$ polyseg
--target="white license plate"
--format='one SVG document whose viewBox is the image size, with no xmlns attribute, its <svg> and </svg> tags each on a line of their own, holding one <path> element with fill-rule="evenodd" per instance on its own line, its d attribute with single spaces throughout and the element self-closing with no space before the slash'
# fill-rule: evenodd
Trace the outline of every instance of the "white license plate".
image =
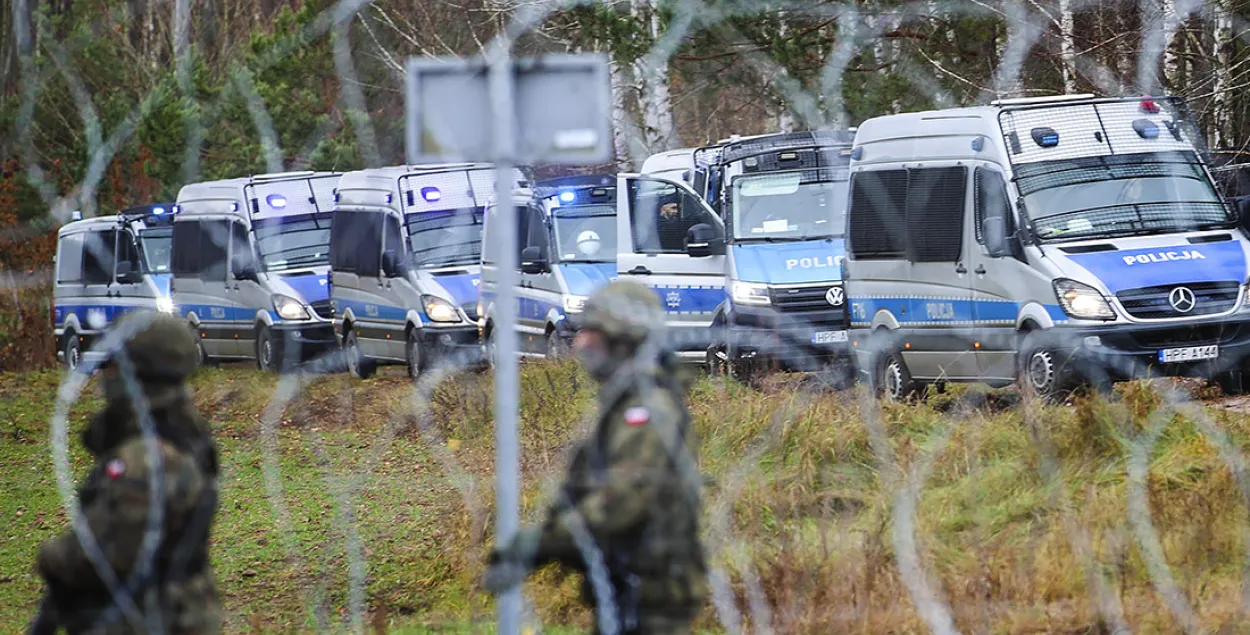
<svg viewBox="0 0 1250 635">
<path fill-rule="evenodd" d="M 812 336 L 812 340 L 813 344 L 825 344 L 848 341 L 848 333 L 844 330 L 839 331 L 827 331 L 815 332 Z"/>
<path fill-rule="evenodd" d="M 1158 356 L 1161 363 L 1185 362 L 1209 359 L 1213 359 L 1218 357 L 1218 345 L 1205 346 L 1164 349 L 1160 350 Z"/>
</svg>

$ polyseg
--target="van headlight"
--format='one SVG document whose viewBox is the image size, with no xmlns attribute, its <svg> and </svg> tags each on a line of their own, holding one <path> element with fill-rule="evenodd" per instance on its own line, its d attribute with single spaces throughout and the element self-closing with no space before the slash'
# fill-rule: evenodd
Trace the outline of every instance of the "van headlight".
<svg viewBox="0 0 1250 635">
<path fill-rule="evenodd" d="M 292 297 L 279 294 L 276 294 L 272 297 L 275 310 L 280 318 L 286 320 L 302 320 L 309 319 L 309 314 L 302 302 Z"/>
<path fill-rule="evenodd" d="M 438 322 L 459 322 L 460 320 L 456 307 L 449 302 L 439 297 L 427 295 L 423 297 L 423 301 L 425 312 L 431 321 Z"/>
<path fill-rule="evenodd" d="M 566 313 L 580 313 L 584 310 L 587 299 L 586 296 L 569 295 L 563 297 L 563 308 Z"/>
<path fill-rule="evenodd" d="M 1070 279 L 1058 279 L 1053 284 L 1060 305 L 1067 314 L 1077 319 L 1110 320 L 1115 319 L 1115 313 L 1103 295 L 1096 289 L 1088 285 Z"/>
<path fill-rule="evenodd" d="M 771 304 L 769 290 L 767 285 L 762 284 L 738 281 L 733 281 L 731 285 L 732 295 L 733 301 L 740 304 L 761 306 Z"/>
<path fill-rule="evenodd" d="M 155 308 L 156 306 L 157 311 L 164 313 L 171 314 L 175 313 L 175 306 L 171 298 L 167 297 L 161 297 L 156 299 Z"/>
</svg>

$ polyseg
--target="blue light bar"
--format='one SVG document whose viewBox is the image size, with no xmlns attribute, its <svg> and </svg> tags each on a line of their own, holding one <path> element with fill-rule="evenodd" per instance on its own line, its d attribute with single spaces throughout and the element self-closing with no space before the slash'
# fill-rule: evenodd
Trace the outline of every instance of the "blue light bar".
<svg viewBox="0 0 1250 635">
<path fill-rule="evenodd" d="M 574 201 L 576 197 L 575 193 L 570 191 L 565 191 L 567 192 L 562 192 L 559 196 L 560 201 L 566 203 Z"/>
<path fill-rule="evenodd" d="M 155 215 L 162 215 L 164 214 L 166 210 L 162 207 L 157 206 L 159 207 L 154 207 L 152 210 L 152 214 Z"/>
<path fill-rule="evenodd" d="M 1143 139 L 1156 139 L 1159 135 L 1159 127 L 1153 122 L 1146 119 L 1139 119 L 1132 122 L 1132 126 L 1136 133 Z"/>
<path fill-rule="evenodd" d="M 422 188 L 421 193 L 423 199 L 428 202 L 435 202 L 441 200 L 441 191 L 436 187 L 431 186 Z"/>
<path fill-rule="evenodd" d="M 1040 127 L 1032 129 L 1031 134 L 1033 139 L 1040 147 L 1047 148 L 1054 147 L 1059 144 L 1059 134 L 1051 128 Z"/>
<path fill-rule="evenodd" d="M 271 207 L 277 209 L 285 208 L 287 201 L 281 194 L 271 194 L 266 197 L 266 203 Z"/>
</svg>

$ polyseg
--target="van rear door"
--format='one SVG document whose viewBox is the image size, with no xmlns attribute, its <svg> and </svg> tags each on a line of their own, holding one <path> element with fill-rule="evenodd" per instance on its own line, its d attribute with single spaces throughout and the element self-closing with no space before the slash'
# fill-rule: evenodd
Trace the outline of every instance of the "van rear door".
<svg viewBox="0 0 1250 635">
<path fill-rule="evenodd" d="M 619 277 L 644 283 L 655 291 L 666 310 L 677 350 L 693 355 L 703 355 L 710 340 L 710 325 L 717 309 L 725 299 L 725 255 L 694 257 L 686 252 L 686 240 L 689 230 L 696 225 L 707 224 L 724 237 L 724 225 L 709 206 L 684 183 L 646 176 L 618 174 L 617 191 L 618 252 L 617 269 Z"/>
</svg>

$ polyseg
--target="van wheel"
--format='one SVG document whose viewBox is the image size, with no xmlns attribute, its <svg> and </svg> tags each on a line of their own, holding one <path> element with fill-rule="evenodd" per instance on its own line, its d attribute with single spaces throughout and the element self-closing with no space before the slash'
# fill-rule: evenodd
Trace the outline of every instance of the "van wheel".
<svg viewBox="0 0 1250 635">
<path fill-rule="evenodd" d="M 1054 401 L 1064 398 L 1074 386 L 1072 374 L 1066 362 L 1058 352 L 1042 345 L 1040 338 L 1032 334 L 1025 337 L 1021 351 L 1018 374 L 1021 390 L 1030 391 L 1037 396 L 1047 401 Z"/>
<path fill-rule="evenodd" d="M 356 333 L 354 329 L 348 331 L 344 352 L 349 370 L 354 376 L 362 380 L 370 378 L 374 373 L 376 369 L 376 364 L 370 360 L 366 359 L 360 349 Z"/>
<path fill-rule="evenodd" d="M 554 329 L 548 333 L 546 345 L 546 357 L 551 360 L 560 360 L 566 358 L 570 349 L 558 332 Z"/>
<path fill-rule="evenodd" d="M 485 347 L 485 354 L 488 367 L 493 370 L 497 367 L 497 361 L 498 350 L 496 334 L 494 329 L 490 328 L 486 336 Z"/>
<path fill-rule="evenodd" d="M 282 366 L 277 347 L 274 343 L 272 333 L 268 327 L 262 326 L 257 335 L 256 348 L 256 352 L 257 363 L 260 370 L 268 372 L 279 372 Z"/>
<path fill-rule="evenodd" d="M 406 351 L 407 369 L 409 378 L 416 378 L 420 373 L 424 364 L 420 341 L 416 329 L 410 329 L 407 336 Z"/>
<path fill-rule="evenodd" d="M 64 357 L 66 369 L 71 372 L 76 371 L 80 365 L 81 359 L 81 345 L 80 338 L 75 334 L 70 334 L 67 338 Z"/>
<path fill-rule="evenodd" d="M 919 391 L 919 386 L 912 378 L 900 353 L 894 350 L 888 350 L 879 355 L 875 377 L 875 391 L 877 395 L 889 401 L 898 403 L 907 401 L 916 396 Z"/>
</svg>

